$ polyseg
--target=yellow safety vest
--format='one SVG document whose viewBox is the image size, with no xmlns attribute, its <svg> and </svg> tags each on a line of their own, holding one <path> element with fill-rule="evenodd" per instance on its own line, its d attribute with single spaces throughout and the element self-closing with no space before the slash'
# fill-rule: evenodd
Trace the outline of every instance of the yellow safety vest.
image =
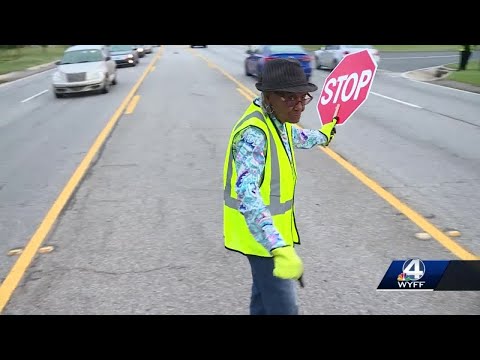
<svg viewBox="0 0 480 360">
<path fill-rule="evenodd" d="M 278 131 L 271 119 L 263 113 L 262 108 L 252 103 L 235 126 L 231 134 L 225 158 L 223 178 L 224 190 L 224 244 L 227 249 L 237 251 L 246 255 L 254 255 L 266 257 L 272 256 L 253 236 L 249 230 L 244 217 L 238 209 L 240 204 L 235 189 L 237 174 L 232 151 L 233 141 L 237 133 L 249 126 L 255 126 L 264 132 L 267 140 L 266 159 L 263 181 L 260 187 L 260 193 L 262 198 L 272 215 L 274 226 L 287 244 L 300 243 L 298 232 L 295 221 L 294 204 L 294 197 L 296 181 L 296 166 L 292 138 L 292 127 L 291 123 L 285 123 L 292 156 L 291 163 Z"/>
</svg>

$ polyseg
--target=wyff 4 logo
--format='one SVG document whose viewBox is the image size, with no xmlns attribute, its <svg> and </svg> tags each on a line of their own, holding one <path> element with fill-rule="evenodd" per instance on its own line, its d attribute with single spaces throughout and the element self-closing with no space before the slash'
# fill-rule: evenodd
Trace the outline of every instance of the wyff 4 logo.
<svg viewBox="0 0 480 360">
<path fill-rule="evenodd" d="M 422 288 L 426 281 L 419 281 L 425 274 L 426 269 L 424 264 L 422 260 L 418 259 L 409 259 L 404 262 L 402 269 L 402 273 L 399 274 L 397 278 L 398 287 L 401 288 L 411 289 L 418 288 Z"/>
</svg>

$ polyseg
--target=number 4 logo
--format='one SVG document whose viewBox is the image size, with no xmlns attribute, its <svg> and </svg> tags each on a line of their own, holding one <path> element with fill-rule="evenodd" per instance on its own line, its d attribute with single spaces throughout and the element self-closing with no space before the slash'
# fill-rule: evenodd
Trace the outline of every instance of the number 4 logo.
<svg viewBox="0 0 480 360">
<path fill-rule="evenodd" d="M 406 277 L 416 281 L 420 280 L 424 275 L 425 271 L 425 266 L 421 259 L 408 259 L 403 265 L 403 273 L 405 273 Z"/>
</svg>

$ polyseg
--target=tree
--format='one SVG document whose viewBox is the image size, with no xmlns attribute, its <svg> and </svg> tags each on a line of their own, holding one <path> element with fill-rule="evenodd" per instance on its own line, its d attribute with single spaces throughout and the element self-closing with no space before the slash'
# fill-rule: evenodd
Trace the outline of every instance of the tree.
<svg viewBox="0 0 480 360">
<path fill-rule="evenodd" d="M 463 48 L 460 53 L 460 60 L 459 69 L 457 70 L 461 71 L 466 70 L 471 54 L 471 45 L 463 45 Z"/>
</svg>

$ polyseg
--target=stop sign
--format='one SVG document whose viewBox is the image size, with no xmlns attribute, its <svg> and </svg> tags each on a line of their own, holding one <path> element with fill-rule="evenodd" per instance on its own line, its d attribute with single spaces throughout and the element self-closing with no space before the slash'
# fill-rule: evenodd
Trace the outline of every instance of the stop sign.
<svg viewBox="0 0 480 360">
<path fill-rule="evenodd" d="M 339 104 L 338 114 L 339 120 L 337 124 L 345 123 L 360 106 L 364 103 L 368 96 L 370 89 L 377 68 L 377 64 L 367 49 L 358 52 L 345 55 L 342 59 L 326 79 L 318 101 L 317 108 L 321 123 L 323 124 L 331 122 L 335 114 L 335 109 Z"/>
</svg>

